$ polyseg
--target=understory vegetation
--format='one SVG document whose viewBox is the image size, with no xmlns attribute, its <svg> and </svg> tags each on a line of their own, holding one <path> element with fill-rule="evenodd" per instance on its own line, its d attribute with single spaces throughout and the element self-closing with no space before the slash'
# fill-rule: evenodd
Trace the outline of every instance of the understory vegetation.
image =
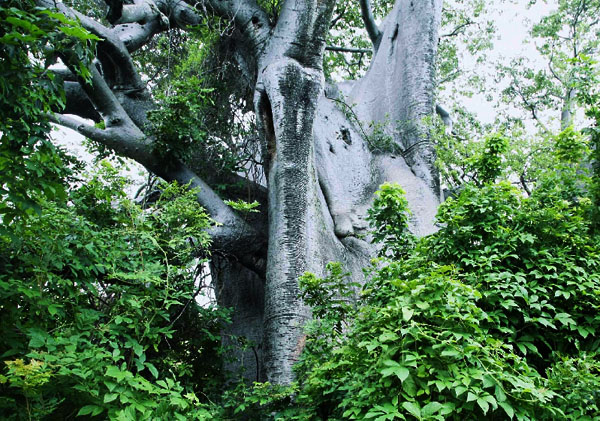
<svg viewBox="0 0 600 421">
<path fill-rule="evenodd" d="M 37 195 L 38 213 L 19 215 L 2 229 L 0 290 L 2 367 L 0 410 L 4 419 L 68 419 L 76 416 L 117 419 L 280 419 L 284 420 L 407 419 L 596 419 L 600 414 L 600 338 L 600 237 L 598 229 L 598 175 L 594 161 L 598 131 L 595 124 L 583 135 L 570 128 L 553 138 L 552 154 L 529 196 L 503 177 L 509 144 L 503 136 L 489 136 L 482 151 L 470 164 L 477 175 L 439 208 L 439 232 L 417 240 L 407 229 L 410 214 L 400 186 L 383 184 L 370 211 L 374 240 L 382 245 L 381 254 L 366 271 L 364 286 L 348 284 L 341 264 L 332 263 L 324 280 L 307 273 L 300 281 L 303 299 L 311 306 L 314 318 L 306 327 L 306 345 L 296 368 L 297 381 L 290 386 L 223 382 L 219 329 L 227 322 L 227 310 L 197 304 L 196 297 L 205 286 L 201 279 L 203 250 L 210 240 L 205 230 L 212 222 L 194 202 L 193 192 L 177 185 L 163 185 L 160 200 L 142 206 L 126 198 L 124 181 L 106 161 L 91 175 L 66 165 L 65 195 L 49 198 Z M 597 107 L 588 105 L 589 116 L 598 119 Z"/>
<path fill-rule="evenodd" d="M 501 136 L 489 136 L 483 151 L 471 164 L 479 176 L 442 205 L 438 213 L 439 232 L 417 240 L 407 231 L 408 209 L 400 186 L 383 185 L 370 213 L 375 240 L 383 244 L 382 254 L 366 272 L 367 280 L 356 301 L 353 286 L 344 281 L 345 274 L 340 264 L 329 264 L 329 275 L 322 280 L 308 273 L 300 280 L 304 299 L 312 306 L 314 319 L 306 328 L 306 347 L 296 368 L 297 381 L 287 392 L 261 384 L 247 391 L 246 399 L 232 405 L 233 413 L 247 413 L 250 419 L 344 420 L 447 419 L 591 420 L 600 417 L 600 339 L 597 333 L 600 325 L 600 237 L 597 225 L 598 200 L 597 191 L 598 175 L 581 162 L 590 162 L 598 137 L 597 126 L 592 127 L 587 138 L 569 129 L 555 137 L 548 169 L 539 175 L 535 188 L 529 196 L 502 177 L 503 155 L 509 144 Z M 589 114 L 597 117 L 597 109 L 592 107 Z"/>
</svg>

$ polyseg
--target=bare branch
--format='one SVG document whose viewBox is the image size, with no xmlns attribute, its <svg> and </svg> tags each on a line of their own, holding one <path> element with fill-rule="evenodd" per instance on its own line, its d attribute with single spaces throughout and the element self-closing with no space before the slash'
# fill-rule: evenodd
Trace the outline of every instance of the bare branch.
<svg viewBox="0 0 600 421">
<path fill-rule="evenodd" d="M 372 43 L 375 53 L 378 49 L 381 41 L 382 35 L 381 31 L 375 22 L 371 7 L 370 0 L 359 0 L 360 5 L 361 9 L 361 13 L 364 24 Z"/>
<path fill-rule="evenodd" d="M 449 33 L 440 35 L 439 38 L 453 37 L 458 35 L 462 29 L 474 23 L 473 21 L 469 20 L 467 20 L 467 21 L 461 24 L 454 28 L 454 30 Z"/>
<path fill-rule="evenodd" d="M 548 62 L 548 67 L 553 77 L 559 82 L 564 85 L 565 85 L 565 83 L 561 77 L 557 74 L 552 65 L 553 60 L 554 58 L 553 54 L 552 54 Z"/>
<path fill-rule="evenodd" d="M 332 19 L 330 26 L 332 29 L 339 21 L 339 20 L 343 18 L 346 12 L 347 7 L 347 3 L 343 3 L 342 6 L 343 8 L 337 16 Z"/>
<path fill-rule="evenodd" d="M 529 187 L 525 178 L 525 170 L 520 174 L 519 179 L 520 183 L 523 188 L 529 197 L 530 195 L 531 197 L 531 191 Z"/>
<path fill-rule="evenodd" d="M 49 113 L 48 116 L 50 120 L 55 123 L 75 131 L 93 140 L 101 141 L 105 136 L 104 132 L 103 130 L 92 125 L 90 125 L 78 119 L 65 115 L 57 113 Z"/>
<path fill-rule="evenodd" d="M 513 82 L 515 87 L 515 90 L 523 102 L 525 106 L 531 113 L 534 119 L 546 134 L 551 134 L 551 131 L 547 127 L 541 120 L 538 115 L 536 106 L 530 102 L 520 88 L 519 89 L 518 81 L 514 80 Z"/>
<path fill-rule="evenodd" d="M 367 54 L 373 53 L 373 50 L 371 49 L 356 48 L 346 47 L 330 46 L 326 46 L 325 50 L 336 52 L 360 53 L 369 53 Z"/>
<path fill-rule="evenodd" d="M 443 122 L 446 127 L 446 134 L 451 134 L 452 132 L 453 124 L 453 120 L 449 111 L 446 110 L 442 105 L 438 104 L 436 104 L 435 110 L 436 112 L 441 118 Z"/>
</svg>

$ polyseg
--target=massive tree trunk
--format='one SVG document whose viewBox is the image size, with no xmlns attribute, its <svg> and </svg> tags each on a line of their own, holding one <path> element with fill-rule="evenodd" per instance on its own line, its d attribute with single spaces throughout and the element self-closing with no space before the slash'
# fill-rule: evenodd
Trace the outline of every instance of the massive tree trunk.
<svg viewBox="0 0 600 421">
<path fill-rule="evenodd" d="M 292 367 L 303 347 L 303 324 L 311 314 L 298 297 L 298 277 L 308 270 L 321 276 L 328 261 L 340 261 L 358 282 L 362 280 L 362 269 L 377 252 L 369 242 L 366 212 L 379 185 L 387 180 L 404 186 L 413 215 L 412 230 L 420 236 L 431 232 L 439 197 L 439 181 L 433 166 L 434 152 L 423 118 L 434 113 L 434 67 L 442 0 L 398 0 L 380 28 L 374 23 L 367 0 L 361 2 L 364 20 L 375 49 L 370 69 L 362 79 L 337 86 L 324 80 L 322 64 L 334 0 L 285 0 L 276 24 L 251 0 L 206 0 L 203 7 L 235 22 L 242 67 L 255 92 L 255 111 L 263 145 L 264 170 L 267 177 L 267 194 L 262 186 L 254 185 L 257 197 L 263 197 L 264 213 L 254 220 L 244 219 L 229 207 L 192 169 L 199 163 L 183 163 L 173 157 L 157 156 L 145 120 L 145 111 L 154 106 L 128 55 L 165 27 L 164 20 L 184 28 L 201 22 L 200 12 L 182 3 L 142 0 L 123 7 L 127 12 L 112 14 L 113 27 L 105 27 L 79 14 L 84 26 L 104 39 L 100 44 L 98 59 L 118 70 L 109 73 L 118 76 L 119 83 L 94 69 L 93 85 L 69 81 L 67 111 L 105 122 L 105 130 L 83 124 L 64 114 L 55 114 L 55 120 L 136 160 L 166 180 L 190 181 L 201 189 L 197 199 L 222 226 L 212 229 L 215 256 L 213 277 L 221 304 L 234 307 L 232 334 L 248 337 L 249 345 L 237 352 L 247 378 L 284 384 L 292 380 Z M 123 94 L 123 85 L 137 86 L 134 94 Z M 388 141 L 386 149 L 376 146 L 383 139 Z M 59 4 L 59 9 L 71 14 L 71 10 Z M 65 57 L 68 67 L 76 65 Z M 240 342 L 227 339 L 231 346 Z"/>
</svg>

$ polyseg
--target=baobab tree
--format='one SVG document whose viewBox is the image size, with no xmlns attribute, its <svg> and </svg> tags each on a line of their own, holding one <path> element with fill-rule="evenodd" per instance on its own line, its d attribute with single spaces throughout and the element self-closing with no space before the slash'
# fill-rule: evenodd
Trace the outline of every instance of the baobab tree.
<svg viewBox="0 0 600 421">
<path fill-rule="evenodd" d="M 52 115 L 53 120 L 139 163 L 158 176 L 197 188 L 197 200 L 218 224 L 212 229 L 213 277 L 220 303 L 234 309 L 231 333 L 244 336 L 255 345 L 253 351 L 238 351 L 245 358 L 246 375 L 284 384 L 292 379 L 291 367 L 303 347 L 303 324 L 310 315 L 298 296 L 298 278 L 307 271 L 322 275 L 327 262 L 338 261 L 360 282 L 361 270 L 377 252 L 368 241 L 367 210 L 379 185 L 387 180 L 404 186 L 413 216 L 412 229 L 417 235 L 434 231 L 433 219 L 439 199 L 439 183 L 434 166 L 434 151 L 424 118 L 434 113 L 435 64 L 442 0 L 397 0 L 384 20 L 377 25 L 368 0 L 360 0 L 361 17 L 372 44 L 372 60 L 367 73 L 361 79 L 335 84 L 325 79 L 323 65 L 326 48 L 341 48 L 326 45 L 335 7 L 335 0 L 282 0 L 278 14 L 270 15 L 254 0 L 205 0 L 196 2 L 161 0 L 109 1 L 108 25 L 58 2 L 39 0 L 37 4 L 79 19 L 83 27 L 101 39 L 97 45 L 96 63 L 87 82 L 77 76 L 78 57 L 63 53 L 62 60 L 70 71 L 56 70 L 62 75 L 67 98 L 65 108 Z M 198 174 L 210 172 L 211 162 L 184 159 L 159 147 L 148 114 L 158 108 L 151 91 L 131 56 L 160 33 L 175 28 L 186 30 L 202 24 L 207 14 L 216 15 L 233 24 L 233 29 L 225 34 L 241 80 L 252 91 L 259 152 L 255 158 L 263 168 L 264 182 L 246 179 L 238 173 L 220 174 L 218 180 L 203 178 Z M 224 179 L 243 182 L 243 191 L 261 203 L 260 212 L 250 218 L 227 205 L 223 199 L 243 196 L 234 189 L 222 194 L 213 187 Z M 71 115 L 87 118 L 101 124 L 85 123 Z"/>
</svg>

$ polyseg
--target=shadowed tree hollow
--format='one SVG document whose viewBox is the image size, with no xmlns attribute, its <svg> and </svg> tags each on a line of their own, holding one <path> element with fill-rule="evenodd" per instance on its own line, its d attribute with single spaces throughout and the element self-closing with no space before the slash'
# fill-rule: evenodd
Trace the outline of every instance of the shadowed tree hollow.
<svg viewBox="0 0 600 421">
<path fill-rule="evenodd" d="M 54 122 L 73 129 L 120 155 L 133 159 L 157 176 L 198 188 L 197 200 L 218 224 L 212 230 L 212 275 L 220 304 L 233 308 L 233 322 L 229 333 L 245 337 L 252 346 L 237 352 L 248 378 L 286 384 L 292 380 L 291 368 L 303 347 L 303 325 L 310 313 L 298 296 L 298 279 L 306 270 L 322 276 L 326 263 L 338 260 L 357 279 L 376 251 L 368 241 L 366 215 L 375 191 L 384 181 L 397 182 L 404 188 L 413 214 L 412 231 L 421 235 L 434 231 L 433 219 L 439 199 L 439 181 L 433 166 L 434 154 L 424 119 L 434 112 L 435 61 L 442 4 L 441 0 L 397 0 L 379 25 L 375 20 L 368 0 L 360 1 L 360 14 L 372 46 L 370 67 L 360 79 L 336 84 L 328 80 L 323 64 L 326 50 L 344 50 L 344 46 L 326 45 L 337 8 L 334 0 L 283 0 L 275 12 L 251 0 L 209 0 L 190 2 L 160 0 L 110 1 L 106 20 L 85 15 L 61 3 L 39 0 L 37 5 L 58 10 L 81 21 L 82 26 L 100 38 L 89 83 L 76 77 L 77 58 L 64 54 L 61 58 L 69 70 L 56 70 L 63 77 L 67 97 L 65 109 L 53 115 Z M 213 171 L 216 165 L 201 154 L 178 154 L 168 147 L 181 139 L 156 134 L 150 116 L 160 110 L 144 69 L 136 65 L 135 55 L 148 49 L 155 38 L 170 30 L 195 31 L 209 18 L 224 21 L 228 28 L 219 34 L 222 53 L 233 62 L 235 83 L 250 93 L 245 104 L 254 127 L 249 138 L 255 152 L 251 158 L 260 175 L 251 180 L 238 171 Z M 247 214 L 229 207 L 226 199 L 258 200 L 260 213 Z M 219 185 L 235 186 L 224 190 Z"/>
</svg>

